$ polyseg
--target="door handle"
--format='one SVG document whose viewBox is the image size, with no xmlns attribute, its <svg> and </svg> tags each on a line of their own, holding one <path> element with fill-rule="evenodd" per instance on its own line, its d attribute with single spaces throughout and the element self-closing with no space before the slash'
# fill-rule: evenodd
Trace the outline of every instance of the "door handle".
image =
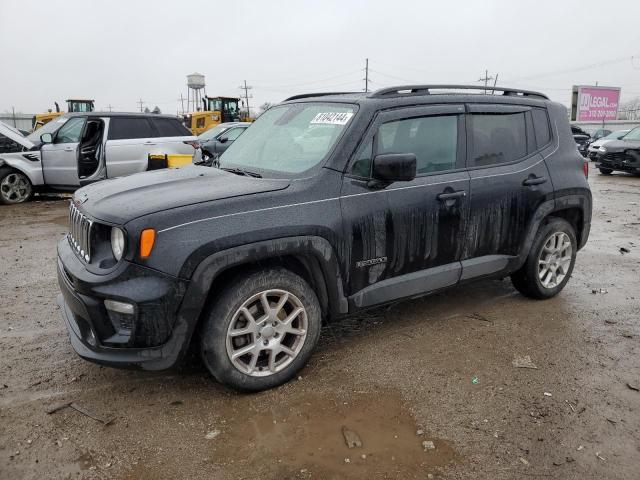
<svg viewBox="0 0 640 480">
<path fill-rule="evenodd" d="M 146 142 L 143 144 L 148 145 L 156 145 L 156 143 L 150 142 Z"/>
<path fill-rule="evenodd" d="M 537 177 L 533 175 L 532 175 L 525 179 L 522 183 L 523 186 L 533 186 L 543 184 L 547 182 L 547 178 L 545 177 Z"/>
<path fill-rule="evenodd" d="M 70 147 L 67 147 L 63 150 L 70 152 L 74 150 L 74 149 Z"/>
<path fill-rule="evenodd" d="M 466 191 L 462 190 L 458 191 L 450 192 L 444 192 L 437 195 L 437 199 L 440 201 L 444 201 L 453 200 L 460 198 L 462 198 L 466 196 Z"/>
</svg>

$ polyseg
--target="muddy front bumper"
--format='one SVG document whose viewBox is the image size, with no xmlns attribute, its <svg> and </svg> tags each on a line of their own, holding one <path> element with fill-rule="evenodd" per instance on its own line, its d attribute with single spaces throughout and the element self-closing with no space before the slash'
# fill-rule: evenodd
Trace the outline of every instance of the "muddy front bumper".
<svg viewBox="0 0 640 480">
<path fill-rule="evenodd" d="M 74 350 L 83 358 L 90 361 L 116 367 L 162 370 L 173 366 L 181 357 L 188 347 L 192 330 L 180 317 L 178 312 L 186 287 L 186 282 L 142 266 L 122 261 L 116 269 L 102 276 L 89 272 L 64 238 L 58 243 L 58 281 L 61 292 L 57 300 Z"/>
</svg>

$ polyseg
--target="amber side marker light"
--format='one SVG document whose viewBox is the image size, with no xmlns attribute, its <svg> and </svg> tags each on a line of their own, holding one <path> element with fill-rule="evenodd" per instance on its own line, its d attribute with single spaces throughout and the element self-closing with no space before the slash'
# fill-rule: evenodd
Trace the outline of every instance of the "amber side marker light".
<svg viewBox="0 0 640 480">
<path fill-rule="evenodd" d="M 156 235 L 156 231 L 153 229 L 146 229 L 142 231 L 140 239 L 140 254 L 141 258 L 148 258 L 152 251 L 154 244 Z"/>
</svg>

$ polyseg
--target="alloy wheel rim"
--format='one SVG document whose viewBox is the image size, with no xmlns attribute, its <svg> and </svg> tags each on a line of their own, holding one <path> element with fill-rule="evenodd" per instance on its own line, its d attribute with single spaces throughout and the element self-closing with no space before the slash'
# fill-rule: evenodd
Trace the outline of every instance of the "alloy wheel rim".
<svg viewBox="0 0 640 480">
<path fill-rule="evenodd" d="M 538 259 L 538 276 L 543 287 L 550 289 L 557 287 L 564 279 L 568 274 L 571 263 L 573 247 L 569 236 L 563 232 L 554 232 L 545 242 Z"/>
<path fill-rule="evenodd" d="M 227 330 L 226 347 L 228 357 L 236 369 L 249 376 L 260 377 L 272 375 L 285 369 L 300 353 L 305 343 L 308 326 L 308 316 L 302 302 L 292 293 L 279 289 L 270 289 L 255 294 L 245 301 L 235 312 Z"/>
<path fill-rule="evenodd" d="M 17 173 L 10 173 L 4 177 L 0 183 L 0 192 L 4 200 L 11 203 L 18 203 L 24 201 L 30 195 L 31 189 L 30 183 L 24 175 Z"/>
</svg>

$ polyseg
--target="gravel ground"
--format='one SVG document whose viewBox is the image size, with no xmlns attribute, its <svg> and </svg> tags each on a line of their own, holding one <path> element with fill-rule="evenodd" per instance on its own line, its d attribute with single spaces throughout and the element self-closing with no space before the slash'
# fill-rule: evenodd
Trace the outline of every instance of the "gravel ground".
<svg viewBox="0 0 640 480">
<path fill-rule="evenodd" d="M 640 178 L 619 174 L 605 177 L 594 172 L 590 181 L 594 196 L 594 215 L 590 241 L 578 257 L 572 280 L 560 295 L 548 301 L 532 301 L 517 294 L 508 280 L 477 283 L 418 300 L 404 302 L 324 327 L 319 348 L 298 379 L 278 389 L 253 395 L 239 395 L 213 382 L 197 358 L 190 358 L 174 371 L 157 373 L 115 370 L 84 362 L 72 351 L 56 305 L 55 244 L 66 231 L 67 198 L 45 197 L 27 204 L 0 208 L 0 478 L 231 479 L 385 478 L 510 479 L 523 478 L 638 479 L 640 470 L 640 392 L 629 386 L 640 388 L 640 206 Z M 343 440 L 343 426 L 359 435 L 363 447 L 349 449 Z M 47 415 L 48 408 L 69 402 L 110 424 L 106 425 L 69 407 Z M 528 356 L 537 369 L 513 367 L 514 358 Z"/>
</svg>

